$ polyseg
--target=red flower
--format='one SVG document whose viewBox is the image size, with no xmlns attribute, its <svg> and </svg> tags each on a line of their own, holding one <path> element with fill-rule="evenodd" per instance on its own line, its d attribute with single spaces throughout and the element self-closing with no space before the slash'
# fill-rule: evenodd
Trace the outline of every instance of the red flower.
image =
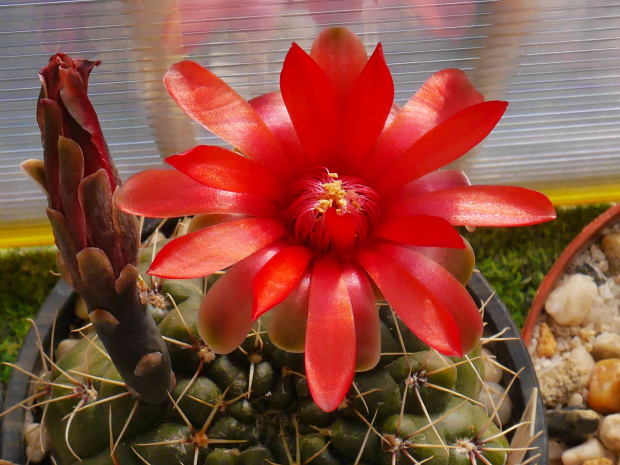
<svg viewBox="0 0 620 465">
<path fill-rule="evenodd" d="M 511 226 L 532 224 L 555 218 L 555 213 L 546 196 L 521 188 L 497 186 L 471 186 L 462 172 L 436 171 L 468 151 L 486 137 L 506 110 L 506 102 L 486 102 L 458 69 L 437 72 L 400 111 L 393 104 L 394 86 L 379 44 L 369 59 L 360 38 L 345 28 L 323 30 L 316 39 L 309 55 L 294 43 L 286 57 L 280 79 L 281 94 L 271 93 L 247 102 L 222 81 L 192 61 L 177 63 L 164 78 L 168 91 L 189 116 L 232 145 L 239 153 L 217 147 L 201 146 L 166 160 L 177 170 L 147 170 L 126 181 L 117 200 L 123 210 L 140 215 L 161 217 L 208 213 L 228 220 L 180 237 L 164 247 L 151 266 L 150 274 L 172 278 L 193 278 L 231 267 L 206 294 L 198 316 L 201 335 L 217 353 L 232 352 L 243 340 L 257 317 L 271 309 L 268 329 L 274 342 L 290 350 L 305 351 L 308 381 L 315 402 L 327 412 L 336 408 L 345 396 L 356 370 L 370 369 L 377 363 L 380 349 L 379 325 L 373 282 L 408 327 L 425 342 L 446 355 L 461 355 L 475 347 L 483 330 L 477 307 L 459 280 L 423 253 L 437 247 L 464 248 L 463 240 L 452 225 Z"/>
</svg>

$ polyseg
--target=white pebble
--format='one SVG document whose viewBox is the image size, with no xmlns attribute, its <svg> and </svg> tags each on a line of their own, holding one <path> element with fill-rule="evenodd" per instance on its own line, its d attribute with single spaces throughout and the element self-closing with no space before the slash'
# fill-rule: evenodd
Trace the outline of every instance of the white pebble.
<svg viewBox="0 0 620 465">
<path fill-rule="evenodd" d="M 571 350 L 570 354 L 569 359 L 571 359 L 574 365 L 578 366 L 584 370 L 586 374 L 588 379 L 589 379 L 592 372 L 594 368 L 596 363 L 594 359 L 590 353 L 585 345 L 580 345 Z"/>
<path fill-rule="evenodd" d="M 552 460 L 556 460 L 561 459 L 562 453 L 564 452 L 565 448 L 558 442 L 554 440 L 550 440 L 549 443 L 549 459 Z"/>
<path fill-rule="evenodd" d="M 56 360 L 58 360 L 64 356 L 68 352 L 79 342 L 79 339 L 63 339 L 58 345 L 54 353 Z"/>
<path fill-rule="evenodd" d="M 605 332 L 597 335 L 592 344 L 593 346 L 593 356 L 597 359 L 601 359 L 616 358 L 620 357 L 620 335 L 618 334 Z"/>
<path fill-rule="evenodd" d="M 26 445 L 26 454 L 30 463 L 38 463 L 48 456 L 52 448 L 52 442 L 45 426 L 38 423 L 29 423 L 24 428 L 24 433 Z"/>
<path fill-rule="evenodd" d="M 598 245 L 599 244 L 593 244 L 590 248 L 591 258 L 592 256 L 592 261 L 597 262 L 606 261 L 606 257 L 603 251 Z"/>
<path fill-rule="evenodd" d="M 489 353 L 486 349 L 483 349 L 484 373 L 484 382 L 493 382 L 498 383 L 501 379 L 503 374 L 502 369 L 498 365 L 491 362 L 491 360 L 495 360 L 495 357 Z"/>
<path fill-rule="evenodd" d="M 580 337 L 582 341 L 586 342 L 590 342 L 594 339 L 596 335 L 596 332 L 590 325 L 586 327 L 582 327 L 580 331 Z"/>
<path fill-rule="evenodd" d="M 567 406 L 570 407 L 578 407 L 583 406 L 585 405 L 584 400 L 582 394 L 575 392 L 570 397 L 567 402 Z"/>
<path fill-rule="evenodd" d="M 597 332 L 605 332 L 609 328 L 616 328 L 616 322 L 612 311 L 609 307 L 600 303 L 597 305 L 593 305 L 583 323 L 586 324 L 592 325 Z"/>
<path fill-rule="evenodd" d="M 566 326 L 563 326 L 554 321 L 554 325 L 553 329 L 556 335 L 562 337 L 567 337 L 571 335 L 571 331 L 570 327 Z"/>
<path fill-rule="evenodd" d="M 612 450 L 620 451 L 620 414 L 612 414 L 605 417 L 602 423 L 600 431 L 600 438 L 603 444 L 607 447 Z"/>
<path fill-rule="evenodd" d="M 550 294 L 547 299 L 545 306 L 546 310 L 553 318 L 559 324 L 571 326 L 577 326 L 581 324 L 588 314 L 598 293 L 598 289 L 592 277 L 581 274 L 575 274 L 565 280 L 555 289 Z"/>
<path fill-rule="evenodd" d="M 484 386 L 480 393 L 479 400 L 485 407 L 488 414 L 491 415 L 497 410 L 497 414 L 493 416 L 493 421 L 500 426 L 506 425 L 510 419 L 512 411 L 512 404 L 508 396 L 504 396 L 506 390 L 500 385 L 493 382 L 485 382 Z"/>
<path fill-rule="evenodd" d="M 584 443 L 575 447 L 566 450 L 562 455 L 562 461 L 563 465 L 581 465 L 584 461 L 592 459 L 604 458 L 606 455 L 606 448 L 596 438 L 592 438 Z"/>
<path fill-rule="evenodd" d="M 81 319 L 85 320 L 89 319 L 87 306 L 85 300 L 81 297 L 79 297 L 76 302 L 75 304 L 74 311 L 77 317 Z"/>
<path fill-rule="evenodd" d="M 589 398 L 589 390 L 588 388 L 584 388 L 581 392 L 581 394 L 585 403 L 587 403 Z"/>
<path fill-rule="evenodd" d="M 616 272 L 620 271 L 619 269 L 620 263 L 620 234 L 616 233 L 612 233 L 604 236 L 601 241 L 601 249 L 612 268 Z"/>
</svg>

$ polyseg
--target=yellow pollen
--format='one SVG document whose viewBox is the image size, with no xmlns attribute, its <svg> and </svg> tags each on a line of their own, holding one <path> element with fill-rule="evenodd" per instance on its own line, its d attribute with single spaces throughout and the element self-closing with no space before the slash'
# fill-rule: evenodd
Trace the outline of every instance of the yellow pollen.
<svg viewBox="0 0 620 465">
<path fill-rule="evenodd" d="M 318 201 L 318 205 L 314 208 L 321 214 L 323 214 L 332 206 L 333 202 L 331 199 L 322 199 Z"/>
<path fill-rule="evenodd" d="M 343 188 L 341 180 L 336 179 L 338 175 L 334 173 L 327 174 L 332 178 L 334 178 L 334 181 L 322 184 L 322 188 L 324 189 L 323 196 L 318 202 L 317 206 L 315 208 L 320 214 L 324 214 L 331 207 L 336 206 L 338 215 L 342 215 L 347 211 L 348 202 L 345 197 L 347 193 Z M 360 203 L 356 202 L 359 206 Z"/>
</svg>

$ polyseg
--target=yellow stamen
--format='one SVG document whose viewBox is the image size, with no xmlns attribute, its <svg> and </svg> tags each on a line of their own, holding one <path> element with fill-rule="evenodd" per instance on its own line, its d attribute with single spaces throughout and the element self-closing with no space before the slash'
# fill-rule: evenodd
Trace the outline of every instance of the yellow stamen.
<svg viewBox="0 0 620 465">
<path fill-rule="evenodd" d="M 328 173 L 328 176 L 335 180 L 331 182 L 322 184 L 321 187 L 324 189 L 323 198 L 319 200 L 315 210 L 321 214 L 325 214 L 326 210 L 336 205 L 338 215 L 341 215 L 347 212 L 349 203 L 345 197 L 347 195 L 347 191 L 342 186 L 342 181 L 337 179 L 337 173 Z M 358 201 L 353 201 L 353 207 L 359 210 L 360 206 Z"/>
<path fill-rule="evenodd" d="M 326 210 L 332 207 L 333 201 L 332 199 L 320 199 L 315 209 L 321 214 L 325 214 Z"/>
</svg>

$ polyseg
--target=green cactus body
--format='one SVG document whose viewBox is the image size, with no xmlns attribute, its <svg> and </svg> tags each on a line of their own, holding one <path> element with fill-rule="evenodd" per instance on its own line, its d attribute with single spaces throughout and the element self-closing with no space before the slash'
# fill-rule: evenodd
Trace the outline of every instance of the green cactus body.
<svg viewBox="0 0 620 465">
<path fill-rule="evenodd" d="M 419 462 L 432 463 L 438 465 L 447 465 L 449 460 L 449 450 L 442 440 L 443 439 L 431 425 L 425 417 L 407 414 L 403 415 L 396 414 L 387 418 L 383 423 L 380 430 L 385 439 L 385 446 L 378 456 L 378 463 L 382 465 L 412 463 L 411 458 Z"/>
<path fill-rule="evenodd" d="M 239 349 L 228 355 L 214 355 L 200 340 L 196 331 L 196 315 L 203 289 L 202 281 L 163 281 L 158 293 L 148 292 L 149 302 L 157 304 L 158 309 L 151 309 L 159 318 L 159 328 L 167 344 L 175 371 L 176 384 L 167 402 L 153 405 L 138 401 L 127 391 L 96 336 L 87 336 L 58 361 L 58 368 L 47 376 L 55 381 L 50 393 L 58 399 L 48 405 L 45 420 L 55 443 L 57 463 L 78 465 L 78 457 L 87 465 L 195 464 L 204 465 L 316 464 L 334 465 L 410 464 L 413 460 L 431 465 L 462 465 L 474 463 L 500 465 L 505 462 L 507 444 L 484 410 L 473 402 L 480 392 L 483 375 L 479 347 L 463 359 L 450 359 L 428 349 L 386 309 L 382 308 L 384 358 L 374 370 L 357 374 L 345 403 L 334 412 L 326 413 L 313 403 L 303 371 L 303 355 L 284 352 L 272 344 L 262 326 L 258 326 Z"/>
<path fill-rule="evenodd" d="M 388 367 L 393 378 L 399 382 L 402 393 L 407 392 L 405 407 L 407 413 L 421 414 L 425 411 L 431 413 L 442 410 L 453 395 L 449 391 L 454 391 L 457 375 L 457 370 L 450 360 L 434 351 L 424 351 L 407 355 L 399 358 Z M 437 386 L 446 390 L 438 390 Z"/>
<path fill-rule="evenodd" d="M 490 419 L 483 409 L 476 405 L 455 398 L 451 400 L 446 409 L 450 413 L 439 421 L 436 429 L 445 437 L 446 441 L 456 447 L 450 448 L 450 465 L 467 465 L 472 463 L 472 457 L 480 463 L 503 464 L 507 458 L 504 450 L 508 445 L 505 438 L 499 435 L 500 431 Z"/>
<path fill-rule="evenodd" d="M 464 357 L 460 358 L 452 358 L 457 371 L 457 375 L 454 388 L 458 392 L 472 399 L 477 399 L 482 389 L 483 383 L 485 366 L 482 356 L 482 348 L 479 344 L 477 347 Z"/>
</svg>

